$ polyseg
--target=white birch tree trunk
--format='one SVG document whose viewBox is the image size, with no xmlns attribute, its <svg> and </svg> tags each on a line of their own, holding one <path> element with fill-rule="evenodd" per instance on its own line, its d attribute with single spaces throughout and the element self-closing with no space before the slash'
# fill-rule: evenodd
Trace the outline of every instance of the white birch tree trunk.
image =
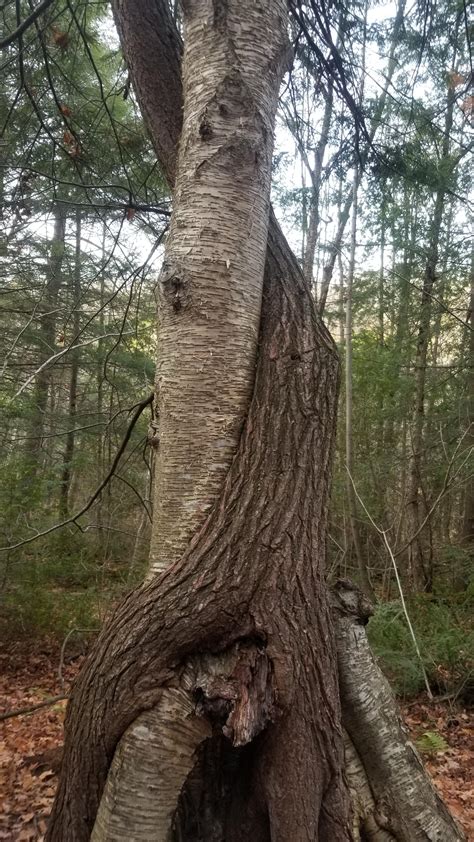
<svg viewBox="0 0 474 842">
<path fill-rule="evenodd" d="M 257 5 L 250 0 L 232 0 L 220 6 L 207 0 L 192 0 L 185 4 L 183 77 L 184 111 L 171 223 L 159 285 L 158 330 L 158 358 L 156 382 L 157 448 L 155 460 L 155 498 L 150 554 L 150 576 L 160 574 L 180 559 L 193 535 L 199 530 L 221 487 L 237 447 L 253 388 L 270 204 L 270 187 L 274 121 L 280 80 L 287 50 L 285 5 L 283 0 L 265 0 Z M 180 790 L 195 761 L 194 750 L 210 732 L 193 713 L 192 699 L 183 687 L 166 690 L 157 708 L 141 715 L 125 734 L 114 756 L 91 839 L 97 842 L 168 840 Z"/>
</svg>

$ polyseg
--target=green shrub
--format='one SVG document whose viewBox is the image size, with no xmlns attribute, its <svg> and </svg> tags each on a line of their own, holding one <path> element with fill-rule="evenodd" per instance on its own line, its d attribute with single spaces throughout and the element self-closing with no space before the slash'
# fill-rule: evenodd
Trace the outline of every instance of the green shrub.
<svg viewBox="0 0 474 842">
<path fill-rule="evenodd" d="M 117 548 L 109 541 L 108 556 L 105 560 L 99 554 L 96 540 L 85 540 L 83 533 L 59 532 L 51 535 L 46 542 L 26 546 L 20 555 L 0 564 L 0 575 L 3 585 L 0 597 L 0 639 L 4 640 L 37 635 L 62 637 L 72 628 L 99 628 L 109 607 L 144 576 L 142 566 L 138 563 L 132 579 L 129 575 L 129 559 L 124 557 L 123 547 Z"/>
<path fill-rule="evenodd" d="M 433 691 L 442 693 L 456 691 L 472 672 L 474 667 L 474 630 L 471 613 L 467 604 L 452 606 L 447 599 L 439 602 L 429 597 L 419 597 L 410 601 L 408 609 L 423 660 L 423 664 Z M 374 652 L 396 692 L 403 696 L 412 696 L 424 689 L 423 671 L 417 656 L 401 605 L 398 600 L 378 606 L 368 625 L 368 636 Z"/>
</svg>

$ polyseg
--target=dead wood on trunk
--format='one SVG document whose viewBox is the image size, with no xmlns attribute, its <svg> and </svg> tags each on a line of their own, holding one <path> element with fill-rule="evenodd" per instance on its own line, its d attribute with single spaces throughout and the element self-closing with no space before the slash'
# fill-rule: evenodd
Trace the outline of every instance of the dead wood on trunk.
<svg viewBox="0 0 474 842">
<path fill-rule="evenodd" d="M 158 704 L 134 721 L 119 744 L 112 762 L 91 837 L 92 842 L 102 842 L 109 839 L 131 837 L 135 840 L 168 839 L 174 822 L 174 838 L 182 838 L 183 834 L 173 819 L 183 790 L 196 765 L 197 757 L 206 755 L 200 748 L 203 741 L 209 741 L 214 734 L 224 734 L 229 747 L 249 744 L 271 721 L 276 713 L 271 665 L 263 649 L 258 645 L 240 642 L 218 655 L 199 655 L 191 659 L 178 680 L 163 690 Z M 206 831 L 203 839 L 209 840 L 215 832 L 209 828 L 223 827 L 223 822 L 214 803 L 212 811 L 208 809 L 197 817 L 197 824 Z M 207 780 L 206 791 L 216 793 L 221 774 L 216 764 L 213 783 Z M 197 842 L 196 818 L 193 814 L 193 842 Z M 143 769 L 146 773 L 146 792 L 142 791 Z M 138 808 L 129 810 L 130 795 Z M 219 801 L 223 795 L 219 789 Z M 123 775 L 124 765 L 128 772 Z"/>
</svg>

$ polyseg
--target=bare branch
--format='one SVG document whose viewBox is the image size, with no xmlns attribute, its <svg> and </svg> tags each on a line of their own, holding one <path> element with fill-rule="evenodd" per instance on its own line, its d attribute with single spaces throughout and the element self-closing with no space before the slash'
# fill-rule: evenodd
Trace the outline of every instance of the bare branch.
<svg viewBox="0 0 474 842">
<path fill-rule="evenodd" d="M 71 351 L 87 346 L 106 338 L 129 335 L 136 335 L 131 331 L 125 333 L 123 332 L 119 333 L 115 332 L 111 333 L 107 333 L 93 338 L 84 342 L 70 345 L 50 357 L 37 369 L 31 374 L 17 392 L 13 395 L 12 400 L 20 396 L 28 386 L 37 376 L 41 371 L 61 358 Z"/>
<path fill-rule="evenodd" d="M 4 721 L 11 718 L 32 713 L 38 710 L 69 698 L 67 695 L 58 695 L 30 706 L 19 709 L 7 711 L 0 714 L 0 721 Z"/>
<path fill-rule="evenodd" d="M 116 453 L 110 469 L 89 500 L 81 510 L 65 520 L 55 524 L 47 529 L 37 533 L 31 537 L 18 542 L 12 545 L 0 548 L 0 552 L 5 552 L 17 549 L 70 524 L 75 523 L 79 528 L 78 519 L 88 511 L 112 478 L 116 470 L 130 438 L 133 430 L 140 416 L 146 407 L 152 404 L 154 397 L 154 391 L 144 399 L 136 405 L 135 413 L 133 415 L 119 449 Z"/>
</svg>

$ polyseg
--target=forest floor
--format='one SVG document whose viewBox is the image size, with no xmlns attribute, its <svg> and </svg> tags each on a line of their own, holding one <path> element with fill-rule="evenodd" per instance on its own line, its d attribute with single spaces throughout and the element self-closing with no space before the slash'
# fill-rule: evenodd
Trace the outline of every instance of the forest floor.
<svg viewBox="0 0 474 842">
<path fill-rule="evenodd" d="M 39 842 L 43 839 L 56 785 L 66 700 L 58 700 L 53 705 L 0 721 L 0 840 L 11 842 Z M 441 795 L 466 832 L 469 840 L 474 841 L 474 713 L 452 703 L 429 703 L 426 698 L 421 698 L 402 704 L 403 713 L 414 742 L 428 750 L 424 755 L 425 762 Z M 27 708 L 56 696 L 66 695 L 83 659 L 82 655 L 70 651 L 67 662 L 62 659 L 58 643 L 37 641 L 26 645 L 17 644 L 15 649 L 0 654 L 0 712 Z"/>
</svg>

